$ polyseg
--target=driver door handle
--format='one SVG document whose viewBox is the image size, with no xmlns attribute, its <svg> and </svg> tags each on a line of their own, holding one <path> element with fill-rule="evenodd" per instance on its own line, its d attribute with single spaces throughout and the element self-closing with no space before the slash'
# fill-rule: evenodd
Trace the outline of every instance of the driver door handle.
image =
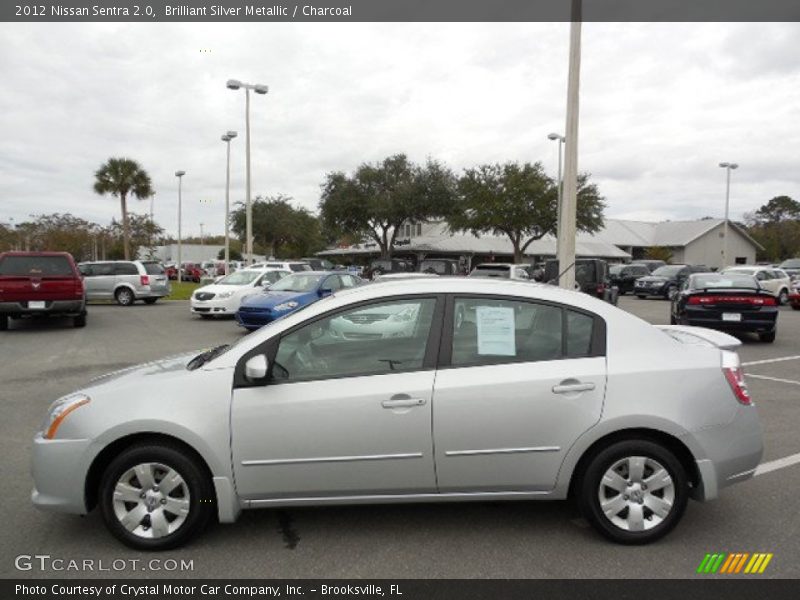
<svg viewBox="0 0 800 600">
<path fill-rule="evenodd" d="M 426 404 L 426 398 L 413 398 L 405 394 L 398 394 L 391 397 L 390 399 L 382 401 L 382 407 L 387 408 L 397 408 L 406 407 L 421 406 Z"/>
<path fill-rule="evenodd" d="M 595 384 L 590 382 L 583 383 L 578 382 L 572 383 L 555 385 L 552 389 L 553 393 L 558 394 L 563 394 L 581 392 L 590 391 L 595 389 Z"/>
</svg>

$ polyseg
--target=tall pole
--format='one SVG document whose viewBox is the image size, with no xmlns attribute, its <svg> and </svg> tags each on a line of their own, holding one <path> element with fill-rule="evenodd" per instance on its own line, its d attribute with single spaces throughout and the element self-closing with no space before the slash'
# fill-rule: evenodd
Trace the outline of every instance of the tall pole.
<svg viewBox="0 0 800 600">
<path fill-rule="evenodd" d="M 580 66 L 581 24 L 581 0 L 572 0 L 572 21 L 570 27 L 570 43 L 566 117 L 564 173 L 562 202 L 558 222 L 558 262 L 560 274 L 559 285 L 567 289 L 573 289 L 575 284 L 575 263 L 577 203 L 578 139 Z"/>
<path fill-rule="evenodd" d="M 229 208 L 230 174 L 230 145 L 231 137 L 228 135 L 223 137 L 223 139 L 226 143 L 227 151 L 226 174 L 225 212 L 225 230 L 224 273 L 226 276 L 229 274 L 230 254 Z"/>
<path fill-rule="evenodd" d="M 548 139 L 558 142 L 558 166 L 557 189 L 557 227 L 561 219 L 563 189 L 562 166 L 562 158 L 563 144 L 565 140 L 564 136 L 556 133 L 549 133 Z M 556 239 L 556 256 L 558 256 L 558 236 Z"/>
<path fill-rule="evenodd" d="M 179 170 L 174 173 L 179 180 L 178 197 L 178 244 L 177 277 L 179 284 L 182 280 L 181 268 L 182 266 L 182 178 L 186 171 Z"/>
<path fill-rule="evenodd" d="M 201 221 L 201 223 L 199 223 L 200 231 L 201 250 L 204 254 L 204 231 L 203 229 L 204 225 Z"/>
<path fill-rule="evenodd" d="M 231 79 L 227 81 L 226 86 L 228 89 L 237 90 L 244 88 L 246 93 L 246 231 L 245 250 L 247 265 L 252 264 L 253 241 L 252 226 L 251 180 L 250 137 L 250 92 L 252 89 L 255 93 L 264 95 L 268 93 L 268 86 L 260 84 L 249 84 L 236 80 Z"/>
<path fill-rule="evenodd" d="M 721 270 L 728 266 L 728 247 L 729 225 L 729 207 L 730 191 L 731 171 L 738 168 L 738 163 L 723 162 L 719 164 L 719 166 L 726 169 L 726 185 L 725 208 L 723 230 L 723 238 L 722 259 Z"/>
<path fill-rule="evenodd" d="M 252 216 L 251 193 L 251 164 L 250 141 L 250 89 L 246 87 L 246 263 L 248 266 L 253 263 L 253 259 L 252 254 L 253 250 L 252 245 Z"/>
</svg>

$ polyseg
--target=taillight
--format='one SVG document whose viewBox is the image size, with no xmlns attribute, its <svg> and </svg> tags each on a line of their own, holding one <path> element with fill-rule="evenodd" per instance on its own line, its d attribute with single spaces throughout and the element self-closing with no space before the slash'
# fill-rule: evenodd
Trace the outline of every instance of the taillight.
<svg viewBox="0 0 800 600">
<path fill-rule="evenodd" d="M 84 284 L 83 280 L 79 278 L 79 279 L 75 280 L 74 289 L 74 293 L 76 297 L 82 297 L 84 294 Z"/>
<path fill-rule="evenodd" d="M 146 286 L 150 285 L 150 280 L 148 275 L 141 275 L 140 278 L 141 284 L 142 286 Z"/>
<path fill-rule="evenodd" d="M 771 296 L 735 296 L 720 295 L 718 296 L 690 296 L 687 301 L 688 304 L 695 305 L 726 304 L 748 304 L 754 306 L 777 306 L 776 299 Z"/>
<path fill-rule="evenodd" d="M 751 405 L 752 401 L 744 379 L 744 373 L 741 367 L 723 367 L 723 372 L 737 400 L 744 405 Z"/>
</svg>

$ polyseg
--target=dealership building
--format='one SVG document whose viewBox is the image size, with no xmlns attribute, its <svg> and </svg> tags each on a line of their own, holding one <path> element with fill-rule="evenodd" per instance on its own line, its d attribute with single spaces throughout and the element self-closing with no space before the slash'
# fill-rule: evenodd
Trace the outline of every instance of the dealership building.
<svg viewBox="0 0 800 600">
<path fill-rule="evenodd" d="M 722 267 L 722 251 L 724 240 L 724 219 L 707 219 L 688 221 L 647 222 L 616 219 L 606 219 L 603 229 L 593 234 L 579 233 L 576 239 L 576 256 L 583 258 L 599 258 L 614 262 L 627 262 L 644 258 L 649 247 L 666 247 L 672 254 L 672 263 L 702 264 L 714 268 Z M 392 256 L 413 258 L 418 261 L 427 258 L 458 258 L 468 268 L 481 262 L 509 261 L 514 257 L 511 243 L 505 235 L 484 234 L 477 237 L 469 233 L 453 233 L 444 221 L 404 224 L 396 240 Z M 753 264 L 760 245 L 739 225 L 729 221 L 728 255 L 730 264 Z M 371 240 L 359 244 L 329 249 L 318 254 L 334 262 L 363 263 L 380 255 L 378 244 Z M 556 239 L 552 236 L 547 236 L 531 243 L 525 251 L 526 260 L 534 261 L 554 257 L 556 253 Z"/>
</svg>

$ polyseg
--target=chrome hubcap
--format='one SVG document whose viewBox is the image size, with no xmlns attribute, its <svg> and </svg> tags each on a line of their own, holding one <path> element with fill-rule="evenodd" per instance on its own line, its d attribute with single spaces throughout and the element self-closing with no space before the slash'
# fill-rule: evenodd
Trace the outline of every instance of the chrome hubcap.
<svg viewBox="0 0 800 600">
<path fill-rule="evenodd" d="M 645 531 L 657 526 L 670 514 L 675 500 L 675 488 L 673 480 L 665 468 L 651 457 L 633 456 L 618 460 L 608 469 L 601 480 L 598 491 L 598 497 L 603 514 L 616 526 L 627 531 Z"/>
<path fill-rule="evenodd" d="M 113 498 L 113 509 L 118 520 L 128 531 L 139 537 L 152 539 L 164 537 L 176 531 L 184 522 L 189 514 L 190 504 L 190 496 L 188 487 L 181 475 L 173 469 L 160 463 L 142 463 L 126 471 L 119 479 L 114 489 Z"/>
</svg>

